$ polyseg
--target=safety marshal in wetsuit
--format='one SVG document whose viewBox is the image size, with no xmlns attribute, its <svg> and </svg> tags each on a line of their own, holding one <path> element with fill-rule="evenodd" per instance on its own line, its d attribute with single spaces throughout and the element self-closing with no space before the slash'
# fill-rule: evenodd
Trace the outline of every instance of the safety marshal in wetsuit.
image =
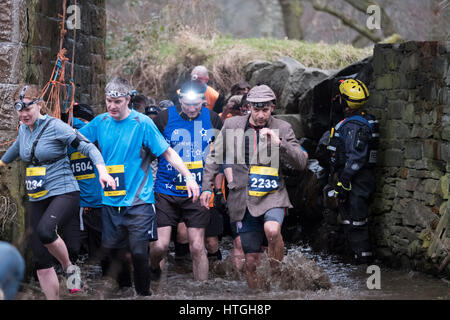
<svg viewBox="0 0 450 320">
<path fill-rule="evenodd" d="M 378 146 L 378 121 L 371 115 L 366 112 L 363 108 L 369 97 L 369 91 L 362 81 L 354 79 L 348 79 L 341 83 L 339 87 L 341 105 L 344 109 L 346 118 L 338 123 L 331 131 L 329 143 L 327 148 L 330 152 L 330 162 L 332 173 L 335 178 L 335 193 L 339 200 L 339 210 L 345 234 L 356 263 L 369 263 L 372 259 L 372 252 L 369 238 L 368 221 L 368 204 L 370 195 L 374 192 L 375 186 L 374 174 L 372 169 L 376 163 L 376 154 Z"/>
</svg>

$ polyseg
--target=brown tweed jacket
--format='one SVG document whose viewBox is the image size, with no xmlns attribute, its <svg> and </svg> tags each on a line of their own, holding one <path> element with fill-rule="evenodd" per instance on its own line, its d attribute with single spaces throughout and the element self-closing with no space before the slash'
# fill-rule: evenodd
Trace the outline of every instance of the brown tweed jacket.
<svg viewBox="0 0 450 320">
<path fill-rule="evenodd" d="M 228 182 L 229 192 L 227 198 L 227 205 L 231 221 L 242 221 L 247 207 L 252 215 L 256 217 L 262 215 L 268 210 L 278 207 L 287 208 L 292 208 L 283 178 L 279 174 L 279 185 L 278 189 L 263 196 L 249 195 L 249 178 L 251 165 L 275 167 L 278 174 L 282 163 L 286 162 L 298 170 L 303 170 L 307 163 L 307 154 L 302 151 L 291 126 L 288 122 L 271 117 L 267 125 L 268 128 L 275 131 L 281 140 L 280 146 L 273 146 L 266 139 L 260 138 L 256 149 L 251 157 L 250 165 L 245 164 L 244 140 L 246 136 L 254 140 L 255 131 L 243 133 L 250 115 L 233 117 L 225 120 L 224 124 L 214 143 L 213 147 L 207 157 L 203 174 L 202 191 L 211 191 L 215 176 L 219 173 L 220 166 L 223 162 L 225 167 L 232 167 L 232 181 Z M 261 159 L 261 155 L 271 155 L 270 161 Z"/>
</svg>

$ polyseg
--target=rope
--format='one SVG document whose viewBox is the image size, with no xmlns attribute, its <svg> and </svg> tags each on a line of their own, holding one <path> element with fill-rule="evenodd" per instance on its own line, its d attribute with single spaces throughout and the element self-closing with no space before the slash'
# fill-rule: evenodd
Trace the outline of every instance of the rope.
<svg viewBox="0 0 450 320">
<path fill-rule="evenodd" d="M 71 78 L 69 82 L 70 82 L 72 90 L 71 91 L 71 103 L 69 109 L 69 116 L 68 121 L 69 125 L 73 126 L 73 107 L 75 99 L 75 93 L 74 72 L 74 66 L 75 54 L 76 34 L 76 29 L 77 22 L 76 20 L 77 14 L 75 14 L 75 19 L 74 21 L 75 27 L 73 30 L 73 37 L 72 52 L 71 73 Z M 74 3 L 76 9 L 77 7 L 77 0 L 74 0 Z"/>
<path fill-rule="evenodd" d="M 66 20 L 66 0 L 63 0 L 63 7 L 62 14 L 58 14 L 58 17 L 62 18 L 60 25 L 60 40 L 59 51 L 57 55 L 57 59 L 52 72 L 50 79 L 44 87 L 40 98 L 45 101 L 45 106 L 47 109 L 49 114 L 56 118 L 61 119 L 61 97 L 64 104 L 63 112 L 69 114 L 68 122 L 71 126 L 73 122 L 73 109 L 75 93 L 74 74 L 75 47 L 76 45 L 76 28 L 73 29 L 72 62 L 71 60 L 71 77 L 69 81 L 70 84 L 66 84 L 65 78 L 66 64 L 70 59 L 66 57 L 67 51 L 63 46 L 63 42 L 67 32 L 65 28 Z M 48 92 L 48 97 L 46 101 L 44 97 Z M 77 0 L 75 0 L 75 7 L 77 4 Z M 76 19 L 74 23 L 76 26 Z"/>
<path fill-rule="evenodd" d="M 73 124 L 73 109 L 75 93 L 74 74 L 75 47 L 76 45 L 76 26 L 73 30 L 73 35 L 71 77 L 69 81 L 70 85 L 65 83 L 65 72 L 66 62 L 70 60 L 66 56 L 67 50 L 63 46 L 63 42 L 67 31 L 65 28 L 66 18 L 66 0 L 63 0 L 62 14 L 58 14 L 58 17 L 63 19 L 60 23 L 60 29 L 59 50 L 57 57 L 50 79 L 44 87 L 40 97 L 45 103 L 44 105 L 47 109 L 49 114 L 56 118 L 61 119 L 61 109 L 60 98 L 63 94 L 64 112 L 67 112 L 67 106 L 70 100 L 70 104 L 68 110 L 69 115 L 68 122 L 69 126 Z M 0 144 L 2 146 L 13 143 L 16 139 L 14 139 Z M 49 90 L 49 94 L 47 100 L 43 98 Z M 77 23 L 75 14 L 74 26 Z M 77 0 L 74 0 L 75 7 L 77 4 Z"/>
</svg>

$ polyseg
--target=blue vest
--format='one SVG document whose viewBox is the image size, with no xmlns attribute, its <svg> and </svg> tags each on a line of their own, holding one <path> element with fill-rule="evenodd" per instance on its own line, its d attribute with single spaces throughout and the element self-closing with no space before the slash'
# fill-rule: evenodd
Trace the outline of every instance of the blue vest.
<svg viewBox="0 0 450 320">
<path fill-rule="evenodd" d="M 203 107 L 199 116 L 194 120 L 185 120 L 179 115 L 175 106 L 168 107 L 169 116 L 168 123 L 163 133 L 164 138 L 179 155 L 196 180 L 197 184 L 201 187 L 203 171 L 205 160 L 209 152 L 209 145 L 214 135 L 214 131 L 211 123 L 210 112 L 207 108 Z M 161 155 L 158 159 L 158 169 L 155 184 L 155 192 L 174 196 L 187 197 L 186 185 L 184 177 L 163 157 Z"/>
</svg>

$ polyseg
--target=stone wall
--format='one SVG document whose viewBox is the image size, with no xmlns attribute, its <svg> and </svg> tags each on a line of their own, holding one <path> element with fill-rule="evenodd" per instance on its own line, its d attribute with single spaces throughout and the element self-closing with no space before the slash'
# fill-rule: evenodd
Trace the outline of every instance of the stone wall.
<svg viewBox="0 0 450 320">
<path fill-rule="evenodd" d="M 57 15 L 62 13 L 62 0 L 0 0 L 0 112 L 2 116 L 0 123 L 0 156 L 10 146 L 9 142 L 17 137 L 17 128 L 18 120 L 17 115 L 13 108 L 13 95 L 18 86 L 22 83 L 31 83 L 43 86 L 50 78 L 59 48 L 59 33 L 58 24 L 61 20 Z M 103 101 L 103 91 L 105 84 L 105 57 L 106 13 L 104 0 L 77 0 L 81 12 L 81 28 L 76 31 L 75 66 L 74 78 L 76 85 L 76 101 L 91 104 L 97 113 L 101 112 Z M 24 211 L 22 203 L 24 199 L 23 180 L 23 166 L 20 161 L 15 161 L 9 166 L 0 170 L 0 239 L 6 239 L 18 243 L 22 237 L 24 232 Z M 71 59 L 72 55 L 73 31 L 69 30 L 63 45 L 68 51 L 66 56 Z M 66 78 L 69 79 L 71 64 L 66 65 Z M 67 7 L 75 2 L 67 0 Z"/>
<path fill-rule="evenodd" d="M 443 272 L 450 274 L 449 256 L 450 246 L 449 189 L 450 183 L 450 43 L 428 42 L 409 42 L 401 44 L 391 45 L 377 44 L 374 49 L 373 63 L 374 75 L 369 88 L 371 95 L 368 104 L 370 111 L 380 119 L 380 133 L 381 141 L 377 169 L 377 189 L 371 211 L 371 229 L 377 249 L 377 256 L 391 263 L 395 266 L 435 273 Z"/>
<path fill-rule="evenodd" d="M 286 57 L 275 62 L 255 61 L 246 66 L 246 79 L 251 85 L 265 83 L 272 87 L 278 96 L 277 109 L 278 116 L 292 123 L 298 137 L 308 137 L 313 143 L 309 154 L 314 157 L 315 145 L 324 132 L 343 117 L 330 103 L 337 92 L 338 80 L 348 77 L 355 77 L 365 82 L 369 86 L 370 96 L 367 107 L 380 121 L 381 144 L 376 172 L 377 180 L 377 190 L 372 203 L 370 224 L 377 256 L 392 266 L 435 273 L 450 271 L 448 254 L 450 250 L 450 209 L 448 204 L 450 188 L 450 130 L 450 75 L 449 66 L 450 44 L 435 42 L 408 42 L 401 44 L 381 44 L 375 46 L 373 56 L 338 71 L 328 70 L 309 70 L 293 59 Z M 311 240 L 319 243 L 318 249 L 325 249 L 332 252 L 338 247 L 329 232 L 318 232 L 315 225 Z M 310 222 L 311 218 L 299 199 L 292 199 L 298 202 L 296 208 L 303 224 Z M 328 224 L 325 212 L 324 223 Z M 328 244 L 322 245 L 325 238 Z"/>
</svg>

